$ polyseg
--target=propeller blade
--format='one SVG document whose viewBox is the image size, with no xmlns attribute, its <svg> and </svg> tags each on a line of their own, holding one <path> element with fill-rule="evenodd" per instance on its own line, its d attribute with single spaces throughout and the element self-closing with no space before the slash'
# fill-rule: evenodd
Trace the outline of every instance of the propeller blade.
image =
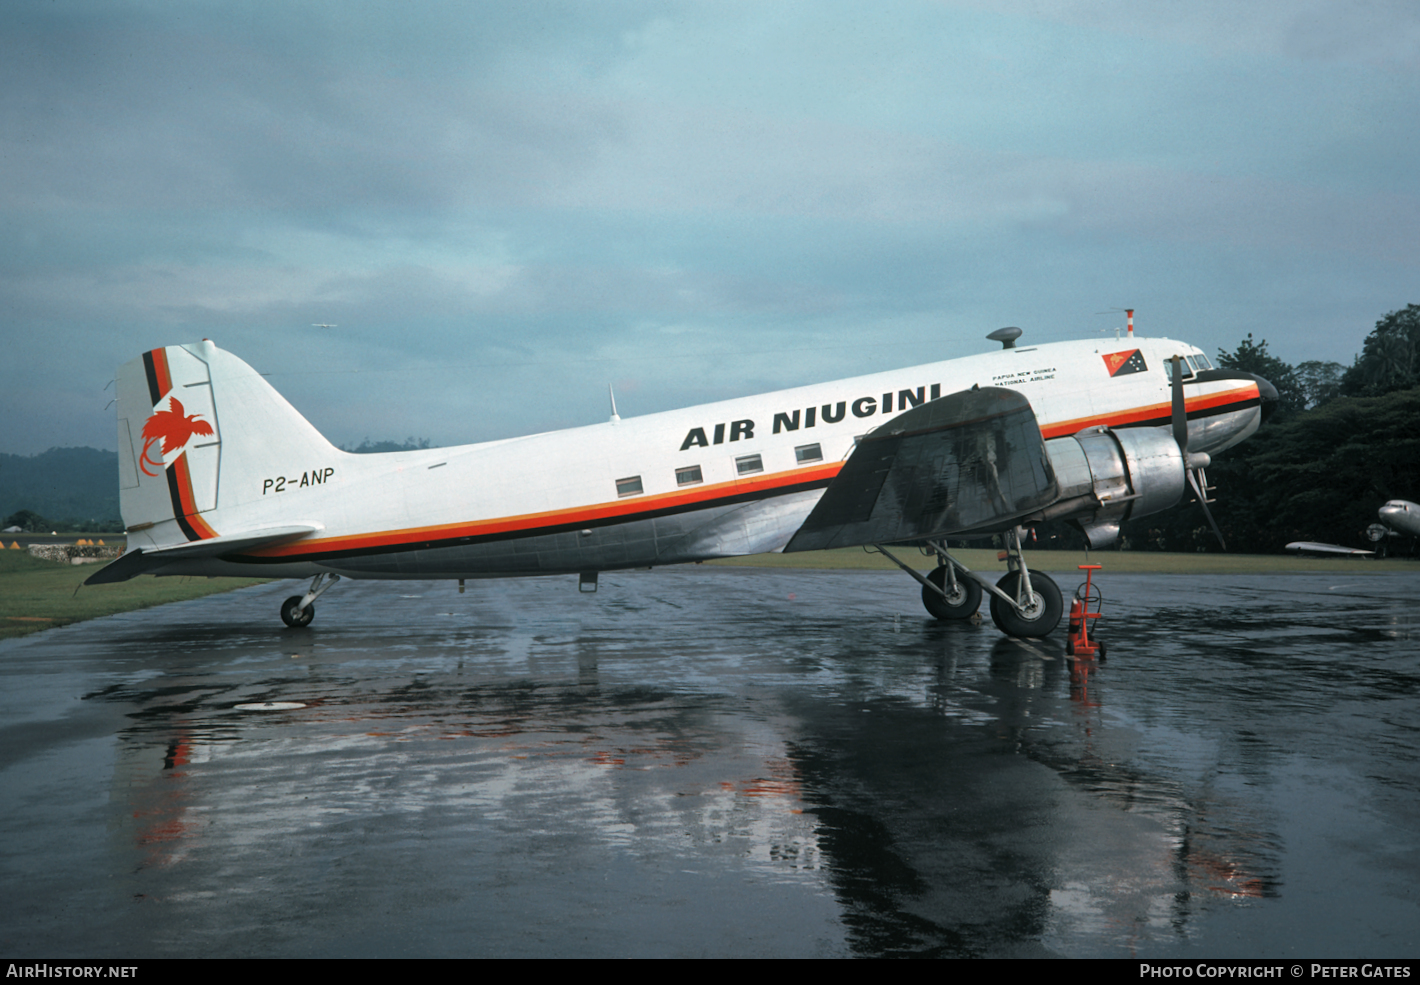
<svg viewBox="0 0 1420 985">
<path fill-rule="evenodd" d="M 1174 439 L 1183 453 L 1187 455 L 1188 445 L 1188 430 L 1183 387 L 1182 356 L 1175 355 L 1168 360 L 1173 363 L 1172 380 L 1172 431 Z"/>
<path fill-rule="evenodd" d="M 1223 536 L 1210 511 L 1207 502 L 1206 494 L 1198 478 L 1198 471 L 1189 469 L 1186 473 L 1189 483 L 1195 492 L 1199 503 L 1222 549 L 1227 550 Z"/>
</svg>

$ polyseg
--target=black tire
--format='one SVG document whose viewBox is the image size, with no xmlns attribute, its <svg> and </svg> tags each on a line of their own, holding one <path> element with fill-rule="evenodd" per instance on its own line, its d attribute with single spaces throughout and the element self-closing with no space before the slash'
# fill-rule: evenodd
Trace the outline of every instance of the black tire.
<svg viewBox="0 0 1420 985">
<path fill-rule="evenodd" d="M 314 604 L 309 605 L 303 610 L 299 608 L 303 596 L 292 596 L 283 603 L 280 611 L 282 619 L 288 627 L 301 628 L 310 624 L 314 615 Z"/>
<path fill-rule="evenodd" d="M 993 621 L 1006 635 L 1029 638 L 1045 637 L 1059 625 L 1063 612 L 1062 594 L 1054 581 L 1044 574 L 1032 572 L 1030 576 L 1033 598 L 1027 614 L 1023 615 L 994 595 L 991 596 L 990 609 Z M 997 587 L 1008 596 L 1015 598 L 1020 579 L 1019 572 L 1010 572 L 997 583 Z"/>
<path fill-rule="evenodd" d="M 968 619 L 979 609 L 983 590 L 973 578 L 957 577 L 957 591 L 949 597 L 924 586 L 922 590 L 922 601 L 929 614 L 939 620 L 947 621 Z M 946 566 L 939 566 L 927 576 L 929 581 L 941 588 L 946 589 Z"/>
</svg>

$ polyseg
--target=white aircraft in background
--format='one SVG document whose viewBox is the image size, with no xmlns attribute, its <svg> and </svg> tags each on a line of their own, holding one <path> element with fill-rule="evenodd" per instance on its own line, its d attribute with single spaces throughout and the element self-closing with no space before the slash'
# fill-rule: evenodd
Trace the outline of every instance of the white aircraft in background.
<svg viewBox="0 0 1420 985">
<path fill-rule="evenodd" d="M 208 341 L 155 349 L 119 368 L 117 383 L 120 496 L 130 549 L 86 583 L 120 582 L 139 574 L 313 578 L 307 593 L 286 599 L 280 614 L 291 627 L 310 624 L 314 600 L 341 578 L 463 579 L 577 573 L 582 590 L 595 590 L 598 572 L 769 552 L 874 545 L 922 583 L 924 604 L 939 619 L 967 618 L 987 591 L 996 625 L 1013 636 L 1044 636 L 1059 623 L 1063 600 L 1052 579 L 1029 570 L 1019 546 L 1024 526 L 1050 519 L 1072 519 L 1097 548 L 1115 540 L 1121 521 L 1172 507 L 1189 484 L 1204 502 L 1208 457 L 1252 435 L 1276 390 L 1258 376 L 1214 369 L 1198 348 L 1168 339 L 1134 338 L 1016 347 L 1019 328 L 992 332 L 1001 348 L 973 356 L 566 430 L 463 446 L 381 454 L 348 454 L 330 444 L 250 366 Z M 950 555 L 946 539 L 1004 534 L 1009 571 L 994 585 Z M 941 562 L 924 578 L 883 547 L 917 546 Z"/>
<path fill-rule="evenodd" d="M 1378 511 L 1379 522 L 1369 525 L 1365 532 L 1366 538 L 1373 543 L 1379 543 L 1390 537 L 1420 537 L 1420 504 L 1398 499 L 1386 502 Z M 1318 542 L 1293 542 L 1286 545 L 1287 550 L 1305 554 L 1335 554 L 1353 556 L 1373 556 L 1375 551 L 1350 548 Z"/>
</svg>

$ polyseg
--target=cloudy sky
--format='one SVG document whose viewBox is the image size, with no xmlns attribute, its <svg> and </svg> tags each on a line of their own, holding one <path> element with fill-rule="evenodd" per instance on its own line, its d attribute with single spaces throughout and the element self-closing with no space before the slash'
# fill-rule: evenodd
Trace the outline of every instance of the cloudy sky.
<svg viewBox="0 0 1420 985">
<path fill-rule="evenodd" d="M 992 328 L 1019 324 L 1035 342 L 1111 334 L 1131 305 L 1140 331 L 1230 350 L 1250 331 L 1284 360 L 1350 360 L 1378 318 L 1420 298 L 1420 5 L 1410 0 L 941 0 L 934 2 L 232 2 L 5 0 L 0 18 L 0 451 L 32 455 L 54 445 L 113 448 L 113 369 L 148 348 L 209 338 L 253 364 L 335 443 L 415 437 L 446 445 L 605 420 L 609 382 L 624 416 L 983 351 Z"/>
</svg>

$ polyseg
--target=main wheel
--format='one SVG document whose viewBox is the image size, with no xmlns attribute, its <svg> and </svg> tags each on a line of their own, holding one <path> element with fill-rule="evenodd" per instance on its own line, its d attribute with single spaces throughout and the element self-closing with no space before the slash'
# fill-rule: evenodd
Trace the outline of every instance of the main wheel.
<svg viewBox="0 0 1420 985">
<path fill-rule="evenodd" d="M 282 619 L 288 627 L 299 628 L 309 625 L 314 615 L 314 607 L 313 603 L 301 610 L 300 606 L 303 596 L 292 596 L 283 603 L 280 610 Z"/>
<path fill-rule="evenodd" d="M 973 578 L 957 577 L 954 589 L 947 586 L 947 568 L 943 564 L 927 575 L 929 581 L 944 590 L 946 595 L 923 586 L 922 601 L 928 612 L 938 620 L 948 621 L 970 618 L 979 608 L 983 591 L 980 586 Z"/>
<path fill-rule="evenodd" d="M 1062 595 L 1058 587 L 1047 575 L 1031 572 L 1030 579 L 1032 593 L 1022 614 L 993 594 L 991 598 L 990 609 L 993 621 L 1006 634 L 1019 637 L 1045 637 L 1059 625 L 1063 611 Z M 997 587 L 1008 596 L 1017 598 L 1020 579 L 1020 572 L 1010 572 L 997 583 Z"/>
</svg>

